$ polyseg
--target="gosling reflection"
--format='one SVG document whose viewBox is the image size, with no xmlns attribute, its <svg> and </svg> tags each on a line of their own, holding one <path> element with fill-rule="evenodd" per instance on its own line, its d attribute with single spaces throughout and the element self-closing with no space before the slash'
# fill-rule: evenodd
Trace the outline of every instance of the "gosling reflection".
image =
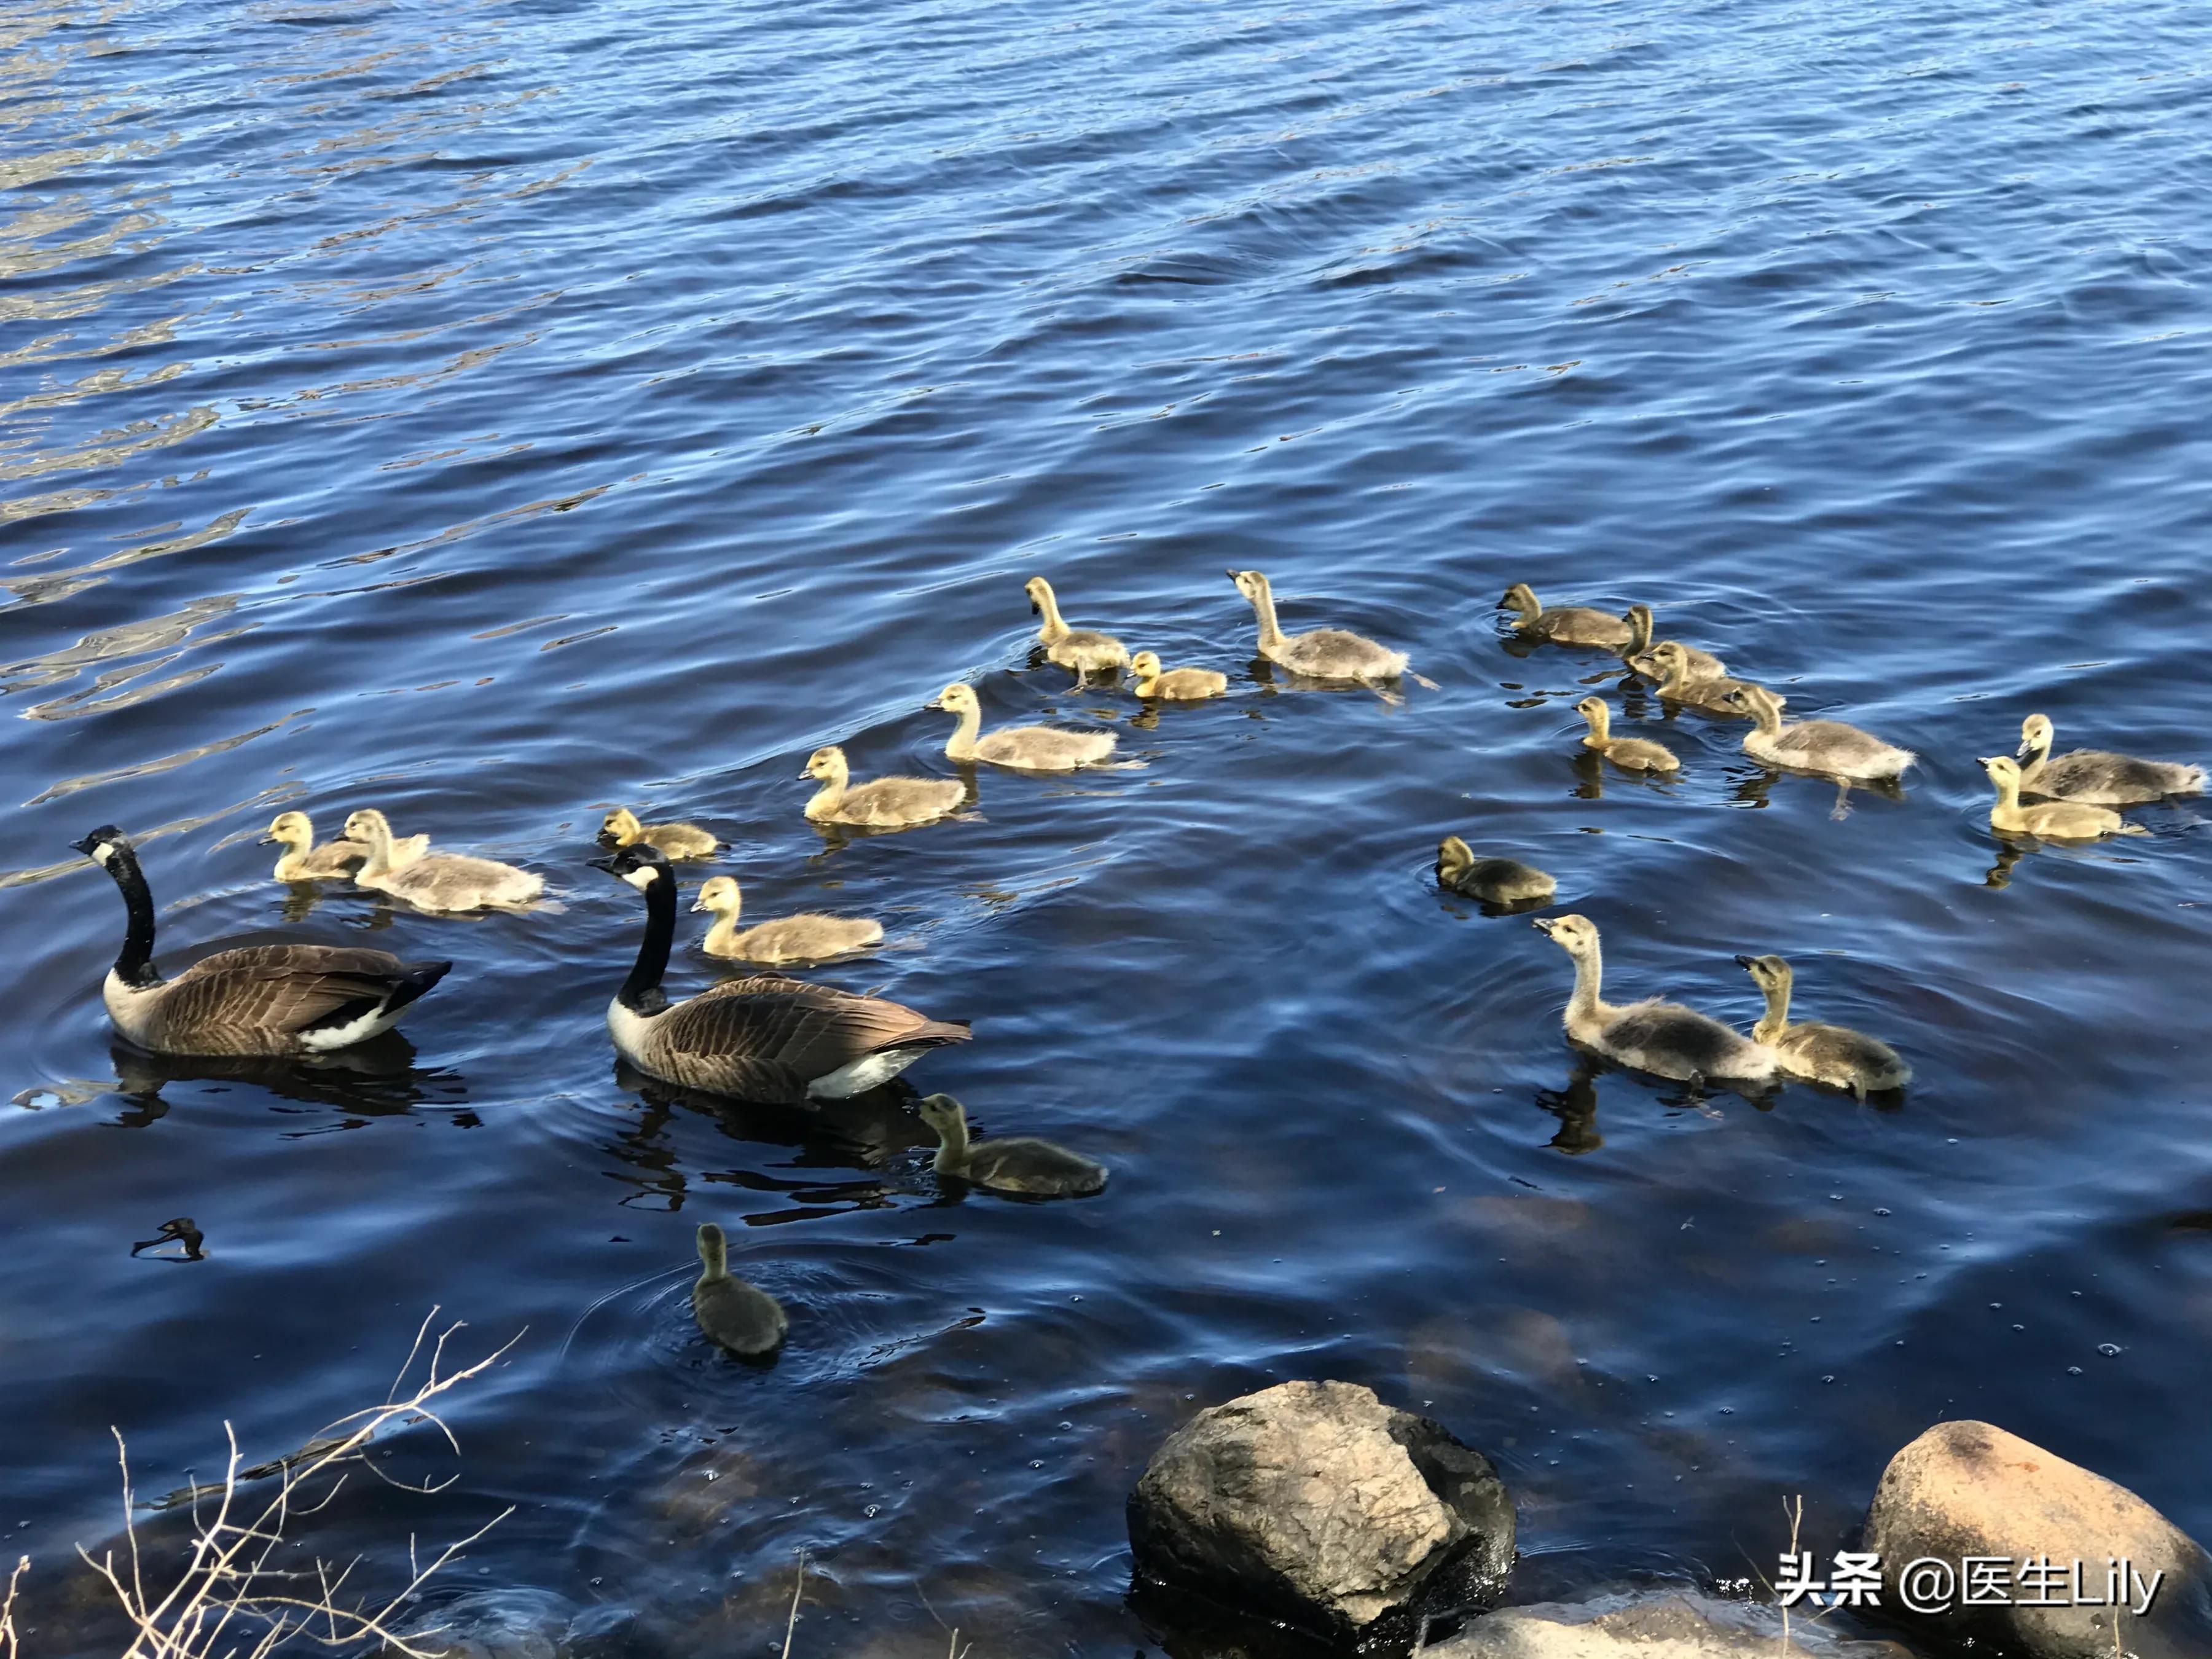
<svg viewBox="0 0 2212 1659">
<path fill-rule="evenodd" d="M 1595 1082 L 1601 1068 L 1593 1060 L 1580 1058 L 1563 1090 L 1538 1090 L 1534 1103 L 1559 1120 L 1559 1127 L 1547 1146 L 1568 1156 L 1580 1156 L 1601 1148 L 1605 1142 L 1596 1126 L 1598 1100 Z"/>
<path fill-rule="evenodd" d="M 972 1141 L 963 1105 L 951 1096 L 935 1093 L 923 1099 L 917 1107 L 922 1120 L 936 1131 L 940 1142 L 932 1164 L 937 1173 L 997 1193 L 1033 1197 L 1087 1196 L 1103 1190 L 1109 1178 L 1105 1165 L 1049 1141 L 1029 1137 L 1009 1138 L 977 1144 Z"/>
<path fill-rule="evenodd" d="M 205 1237 L 190 1217 L 171 1218 L 161 1224 L 156 1238 L 136 1243 L 131 1248 L 131 1255 L 135 1258 L 147 1253 L 155 1253 L 153 1259 L 174 1262 L 198 1261 L 206 1259 L 203 1247 Z M 182 1254 L 175 1255 L 158 1254 L 165 1246 L 173 1243 L 182 1246 Z"/>
<path fill-rule="evenodd" d="M 693 1286 L 691 1299 L 695 1318 L 703 1334 L 722 1348 L 742 1358 L 758 1358 L 771 1355 L 785 1340 L 788 1324 L 783 1308 L 772 1295 L 728 1272 L 726 1238 L 720 1226 L 708 1222 L 697 1228 L 696 1248 L 703 1269 Z"/>
</svg>

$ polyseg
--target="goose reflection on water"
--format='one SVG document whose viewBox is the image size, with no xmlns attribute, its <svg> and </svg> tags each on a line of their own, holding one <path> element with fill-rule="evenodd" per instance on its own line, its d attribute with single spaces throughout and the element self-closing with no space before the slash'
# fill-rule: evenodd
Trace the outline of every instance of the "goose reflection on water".
<svg viewBox="0 0 2212 1659">
<path fill-rule="evenodd" d="M 413 1042 L 396 1030 L 347 1048 L 313 1056 L 191 1056 L 154 1054 L 114 1040 L 108 1049 L 116 1079 L 99 1092 L 112 1092 L 124 1101 L 124 1109 L 114 1121 L 118 1127 L 144 1127 L 167 1115 L 172 1106 L 164 1091 L 182 1085 L 245 1085 L 298 1106 L 337 1109 L 342 1118 L 330 1128 L 360 1128 L 371 1120 L 409 1115 L 419 1106 L 461 1106 L 470 1097 L 469 1081 L 450 1067 L 420 1066 Z M 471 1110 L 441 1113 L 456 1127 L 476 1127 L 479 1121 Z"/>
</svg>

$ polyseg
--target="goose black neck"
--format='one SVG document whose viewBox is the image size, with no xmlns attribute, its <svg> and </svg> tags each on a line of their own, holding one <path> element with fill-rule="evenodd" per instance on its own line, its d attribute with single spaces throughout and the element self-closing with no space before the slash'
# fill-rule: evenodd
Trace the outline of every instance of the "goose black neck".
<svg viewBox="0 0 2212 1659">
<path fill-rule="evenodd" d="M 677 896 L 673 875 L 663 870 L 644 890 L 647 920 L 636 960 L 617 997 L 625 1006 L 641 1014 L 658 1013 L 668 1005 L 662 982 L 670 957 L 676 925 Z"/>
<path fill-rule="evenodd" d="M 152 963 L 155 932 L 155 912 L 149 889 L 133 849 L 116 846 L 105 866 L 122 892 L 126 905 L 127 922 L 125 940 L 113 965 L 116 976 L 125 984 L 143 988 L 160 982 Z"/>
</svg>

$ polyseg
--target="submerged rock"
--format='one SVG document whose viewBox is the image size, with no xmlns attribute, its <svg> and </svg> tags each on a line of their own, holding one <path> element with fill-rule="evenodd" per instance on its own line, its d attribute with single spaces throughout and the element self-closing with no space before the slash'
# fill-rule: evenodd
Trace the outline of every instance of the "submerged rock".
<svg viewBox="0 0 2212 1659">
<path fill-rule="evenodd" d="M 1161 1445 L 1128 1500 L 1128 1522 L 1138 1575 L 1243 1611 L 1265 1614 L 1335 1641 L 1361 1638 L 1394 1610 L 1467 1605 L 1494 1595 L 1515 1559 L 1512 1502 L 1488 1460 L 1429 1419 L 1383 1405 L 1368 1388 L 1347 1383 L 1294 1381 L 1201 1412 Z"/>
<path fill-rule="evenodd" d="M 1881 1478 L 1868 1516 L 1863 1545 L 1882 1558 L 1884 1607 L 1904 1620 L 1917 1618 L 1900 1594 L 1899 1575 L 1918 1559 L 1945 1562 L 1954 1573 L 1966 1556 L 1997 1560 L 2005 1567 L 2006 1601 L 1917 1616 L 1950 1639 L 1984 1643 L 2035 1659 L 2109 1659 L 2117 1651 L 2154 1659 L 2212 1652 L 2206 1553 L 2145 1501 L 2122 1486 L 1990 1424 L 1964 1419 L 1936 1425 L 1896 1454 Z M 2107 1592 L 2110 1580 L 2125 1577 L 2147 1584 L 2164 1574 L 2149 1596 L 2133 1581 L 2117 1587 L 2135 1594 L 2115 1598 Z M 2066 1582 L 2055 1594 L 2041 1565 L 2047 1561 Z M 2078 1604 L 2091 1596 L 2123 1601 L 2121 1607 Z M 2038 1577 L 2032 1594 L 2023 1582 L 2032 1563 Z M 2071 1579 L 2075 1563 L 2083 1564 L 2079 1591 Z M 2063 1595 L 2066 1605 L 2027 1605 L 2033 1599 L 2057 1601 Z M 2133 1607 L 2148 1600 L 2148 1613 L 2137 1618 Z"/>
<path fill-rule="evenodd" d="M 1856 1640 L 1839 1636 L 1801 1614 L 1791 1619 L 1785 1644 L 1781 1610 L 1771 1605 L 1720 1601 L 1688 1592 L 1625 1593 L 1578 1603 L 1547 1603 L 1504 1609 L 1473 1621 L 1458 1637 L 1420 1650 L 1421 1659 L 1719 1659 L 1754 1654 L 1773 1659 L 1912 1659 L 1906 1650 L 1892 1642 Z"/>
</svg>

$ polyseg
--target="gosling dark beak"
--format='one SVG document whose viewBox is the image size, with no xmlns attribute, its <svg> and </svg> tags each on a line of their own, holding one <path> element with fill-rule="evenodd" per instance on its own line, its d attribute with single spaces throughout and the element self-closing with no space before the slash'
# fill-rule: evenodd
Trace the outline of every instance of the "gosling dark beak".
<svg viewBox="0 0 2212 1659">
<path fill-rule="evenodd" d="M 258 839 L 257 844 L 263 845 L 275 844 L 277 838 L 273 835 L 264 835 Z"/>
<path fill-rule="evenodd" d="M 1986 768 L 1990 765 L 1996 757 L 1977 757 L 1978 763 Z"/>
<path fill-rule="evenodd" d="M 1753 966 L 1754 958 L 1747 955 L 1737 954 L 1734 959 L 1740 967 L 1748 969 Z"/>
<path fill-rule="evenodd" d="M 2033 750 L 2034 746 L 2032 741 L 2024 739 L 2021 744 L 2015 752 L 2015 758 L 2025 759 Z"/>
<path fill-rule="evenodd" d="M 1552 936 L 1554 924 L 1550 919 L 1539 918 L 1532 921 L 1531 926 L 1548 937 Z"/>
<path fill-rule="evenodd" d="M 932 699 L 924 705 L 925 709 L 931 710 L 942 710 L 945 706 L 941 697 Z"/>
<path fill-rule="evenodd" d="M 591 866 L 605 872 L 611 874 L 616 874 L 613 857 L 588 859 L 586 862 Z"/>
<path fill-rule="evenodd" d="M 799 781 L 812 781 L 813 775 L 810 769 L 804 769 L 797 775 Z"/>
</svg>

